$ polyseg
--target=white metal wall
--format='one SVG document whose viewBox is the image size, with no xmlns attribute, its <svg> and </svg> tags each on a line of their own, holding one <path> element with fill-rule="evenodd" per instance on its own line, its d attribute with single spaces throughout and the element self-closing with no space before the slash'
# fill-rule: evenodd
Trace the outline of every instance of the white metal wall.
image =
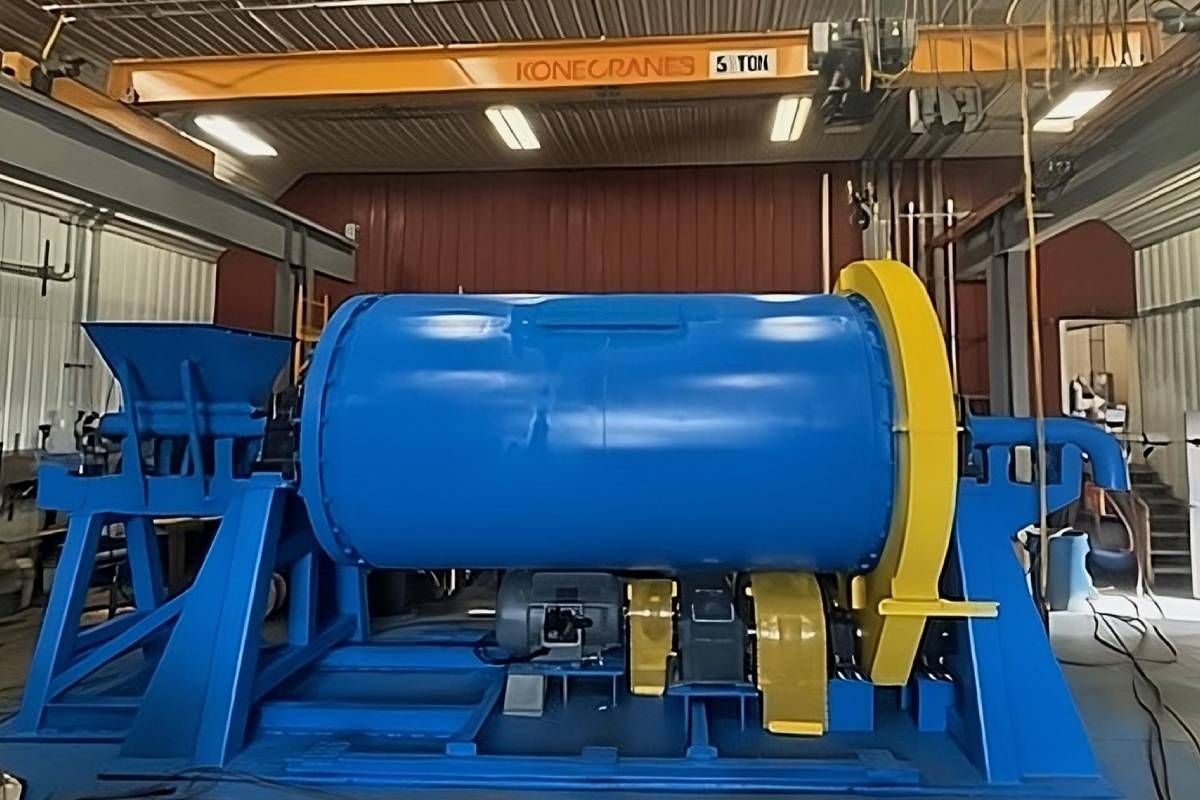
<svg viewBox="0 0 1200 800">
<path fill-rule="evenodd" d="M 214 313 L 216 274 L 215 258 L 167 248 L 130 233 L 105 230 L 98 234 L 98 280 L 89 281 L 90 292 L 85 319 L 91 320 L 212 322 Z M 119 390 L 110 372 L 88 344 L 85 348 L 91 362 L 82 395 L 91 410 L 112 410 L 118 408 Z"/>
<path fill-rule="evenodd" d="M 1195 228 L 1200 224 L 1200 166 L 1192 166 L 1164 180 L 1153 189 L 1127 201 L 1106 217 L 1106 221 L 1136 248 L 1145 248 Z"/>
<path fill-rule="evenodd" d="M 1149 460 L 1180 497 L 1187 497 L 1187 475 L 1185 437 L 1185 412 L 1200 410 L 1200 230 L 1193 230 L 1136 251 L 1139 318 L 1135 324 L 1141 394 L 1135 401 L 1141 404 L 1144 429 L 1152 440 L 1166 440 L 1168 444 L 1158 448 Z"/>
<path fill-rule="evenodd" d="M 37 266 L 43 262 L 45 247 L 49 241 L 49 263 L 61 266 L 68 257 L 69 231 L 55 214 L 0 199 L 0 303 L 0 442 L 5 450 L 26 449 L 36 443 L 35 434 L 47 408 L 62 407 L 66 388 L 64 364 L 72 347 L 72 327 L 75 287 L 70 283 L 48 282 L 46 297 L 41 297 L 41 282 L 34 278 L 12 274 L 6 270 L 18 265 Z"/>
<path fill-rule="evenodd" d="M 118 220 L 95 221 L 96 212 L 48 198 L 44 205 L 25 196 L 0 194 L 0 259 L 6 267 L 41 265 L 49 241 L 49 262 L 56 271 L 66 271 L 69 263 L 73 279 L 62 282 L 50 281 L 44 298 L 40 279 L 0 269 L 0 442 L 4 450 L 27 449 L 37 444 L 37 429 L 51 409 L 66 409 L 73 403 L 93 409 L 115 408 L 119 398 L 109 373 L 81 332 L 79 320 L 212 320 L 215 288 L 215 252 L 174 242 Z"/>
</svg>

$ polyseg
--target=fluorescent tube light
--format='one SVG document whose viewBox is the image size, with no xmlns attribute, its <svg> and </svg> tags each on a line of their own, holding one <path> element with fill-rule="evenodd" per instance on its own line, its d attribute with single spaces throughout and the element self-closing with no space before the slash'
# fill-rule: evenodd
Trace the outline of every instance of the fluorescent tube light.
<svg viewBox="0 0 1200 800">
<path fill-rule="evenodd" d="M 540 148 L 540 143 L 537 138 L 523 113 L 517 107 L 509 105 L 493 106 L 486 109 L 486 116 L 498 133 L 506 146 L 514 150 L 535 150 Z"/>
<path fill-rule="evenodd" d="M 274 157 L 279 155 L 274 147 L 261 138 L 230 118 L 220 115 L 199 115 L 194 118 L 195 125 L 216 140 L 245 155 Z"/>
<path fill-rule="evenodd" d="M 770 136 L 771 142 L 793 142 L 798 140 L 803 129 L 812 106 L 812 98 L 808 96 L 794 95 L 781 96 L 778 102 Z"/>
<path fill-rule="evenodd" d="M 1077 89 L 1057 104 L 1033 126 L 1033 130 L 1040 132 L 1061 133 L 1069 133 L 1073 131 L 1077 121 L 1091 111 L 1111 94 L 1112 89 Z"/>
</svg>

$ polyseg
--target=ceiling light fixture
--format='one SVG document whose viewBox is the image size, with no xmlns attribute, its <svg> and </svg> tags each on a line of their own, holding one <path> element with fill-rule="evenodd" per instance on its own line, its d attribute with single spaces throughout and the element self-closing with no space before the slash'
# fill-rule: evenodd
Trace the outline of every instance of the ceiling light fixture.
<svg viewBox="0 0 1200 800">
<path fill-rule="evenodd" d="M 793 142 L 799 140 L 812 106 L 812 98 L 808 96 L 794 95 L 786 95 L 779 98 L 770 136 L 771 142 Z"/>
<path fill-rule="evenodd" d="M 1033 131 L 1055 133 L 1069 133 L 1074 130 L 1076 122 L 1091 111 L 1111 94 L 1112 90 L 1105 88 L 1077 89 L 1058 103 L 1037 122 L 1033 126 Z"/>
<path fill-rule="evenodd" d="M 244 155 L 274 157 L 279 154 L 273 146 L 232 119 L 221 115 L 198 115 L 193 120 L 197 127 L 213 138 Z"/>
<path fill-rule="evenodd" d="M 536 150 L 540 148 L 540 143 L 523 113 L 517 107 L 509 105 L 488 107 L 485 112 L 488 119 L 494 127 L 506 146 L 514 150 Z"/>
</svg>

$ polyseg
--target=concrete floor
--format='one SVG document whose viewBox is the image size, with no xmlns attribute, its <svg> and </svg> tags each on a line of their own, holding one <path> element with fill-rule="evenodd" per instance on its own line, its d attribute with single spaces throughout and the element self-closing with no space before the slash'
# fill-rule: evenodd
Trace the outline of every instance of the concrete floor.
<svg viewBox="0 0 1200 800">
<path fill-rule="evenodd" d="M 1132 669 L 1121 657 L 1097 644 L 1092 637 L 1093 618 L 1090 613 L 1058 612 L 1052 617 L 1052 636 L 1058 657 L 1100 666 L 1063 666 L 1100 760 L 1110 781 L 1131 800 L 1151 800 L 1155 797 L 1148 768 L 1147 741 L 1151 725 L 1134 700 L 1130 685 Z M 1145 670 L 1160 685 L 1164 699 L 1200 736 L 1200 601 L 1167 597 L 1160 600 L 1167 617 L 1164 621 L 1149 599 L 1141 601 L 1140 616 L 1158 625 L 1179 650 L 1178 660 L 1169 664 L 1145 664 Z M 9 712 L 18 705 L 25 672 L 40 621 L 40 610 L 29 610 L 0 621 L 0 709 Z M 1163 726 L 1171 786 L 1175 800 L 1200 796 L 1200 755 L 1183 730 L 1163 713 Z M 1171 655 L 1151 636 L 1143 640 L 1125 625 L 1117 624 L 1128 645 L 1142 659 L 1167 659 Z M 1125 596 L 1103 595 L 1095 603 L 1104 612 L 1131 615 L 1136 607 Z"/>
<path fill-rule="evenodd" d="M 19 704 L 26 673 L 41 620 L 41 609 L 28 609 L 0 620 L 0 714 L 10 714 Z"/>
<path fill-rule="evenodd" d="M 1132 669 L 1124 658 L 1100 646 L 1092 639 L 1093 619 L 1089 613 L 1060 612 L 1052 615 L 1051 632 L 1055 650 L 1060 659 L 1106 665 L 1091 667 L 1064 665 L 1064 669 L 1098 757 L 1108 777 L 1130 800 L 1152 800 L 1155 796 L 1148 767 L 1147 742 L 1151 728 L 1148 718 L 1135 702 L 1131 688 Z M 1178 649 L 1178 660 L 1169 664 L 1143 663 L 1146 672 L 1160 687 L 1164 699 L 1200 737 L 1200 600 L 1165 597 L 1159 599 L 1168 619 L 1164 621 L 1150 600 L 1142 599 L 1139 610 L 1144 619 L 1157 625 Z M 1200 798 L 1200 754 L 1185 733 L 1167 714 L 1161 713 L 1169 777 L 1174 798 Z M 1142 639 L 1128 627 L 1118 623 L 1114 624 L 1138 659 L 1171 660 L 1170 653 L 1152 636 Z M 1123 596 L 1103 595 L 1095 602 L 1099 610 L 1128 616 L 1134 613 L 1135 605 Z M 1102 624 L 1100 634 L 1112 639 Z"/>
</svg>

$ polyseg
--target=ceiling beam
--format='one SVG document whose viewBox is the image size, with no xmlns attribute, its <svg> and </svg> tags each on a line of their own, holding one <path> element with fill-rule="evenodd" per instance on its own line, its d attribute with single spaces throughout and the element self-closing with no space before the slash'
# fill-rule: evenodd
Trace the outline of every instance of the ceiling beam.
<svg viewBox="0 0 1200 800">
<path fill-rule="evenodd" d="M 310 269 L 340 280 L 353 280 L 355 243 L 331 231 L 172 158 L 84 114 L 9 80 L 0 79 L 0 173 L 221 246 L 242 248 L 294 267 Z"/>
<path fill-rule="evenodd" d="M 1196 149 L 1194 129 L 1200 117 L 1200 75 L 1193 75 L 1159 91 L 1153 98 L 1108 127 L 1106 136 L 1071 158 L 1073 167 L 1071 180 L 1059 190 L 1037 200 L 1038 236 L 1040 243 L 1079 224 L 1096 219 L 1113 222 L 1116 230 L 1125 235 L 1121 222 L 1153 194 L 1178 174 L 1200 167 L 1200 150 Z M 1017 188 L 979 206 L 981 211 L 933 242 L 932 246 L 941 246 L 953 241 L 959 241 L 959 276 L 965 278 L 980 276 L 993 256 L 1030 248 L 1024 205 Z M 1164 217 L 1163 223 L 1131 242 L 1141 248 L 1194 227 L 1194 217 L 1184 213 L 1176 222 Z"/>
<path fill-rule="evenodd" d="M 174 128 L 162 123 L 149 114 L 119 102 L 71 78 L 58 77 L 50 79 L 49 97 L 85 113 L 163 152 L 211 175 L 214 171 L 215 152 L 187 138 Z M 38 64 L 35 60 L 19 52 L 5 51 L 0 53 L 0 71 L 27 87 L 31 87 Z"/>
<path fill-rule="evenodd" d="M 764 34 L 541 42 L 179 58 L 116 60 L 110 70 L 107 91 L 112 98 L 150 110 L 245 101 L 373 98 L 441 93 L 562 91 L 697 90 L 710 95 L 755 94 L 817 90 L 818 78 L 808 66 L 809 36 L 802 31 Z M 1043 26 L 1018 27 L 933 27 L 920 29 L 912 63 L 893 83 L 898 86 L 938 85 L 948 82 L 1004 82 L 1017 65 L 1018 38 L 1024 46 L 1025 64 L 1030 71 L 1058 65 L 1063 54 L 1049 49 Z M 1097 54 L 1100 69 L 1122 66 L 1120 55 L 1108 49 L 1103 28 L 1085 26 L 1073 32 L 1074 52 Z M 1157 48 L 1153 30 L 1144 24 L 1131 24 L 1127 38 L 1133 67 L 1146 62 Z M 721 56 L 766 54 L 767 69 L 734 73 L 720 70 Z"/>
<path fill-rule="evenodd" d="M 1197 148 L 1195 129 L 1200 116 L 1200 76 L 1194 76 L 1163 92 L 1153 101 L 1112 128 L 1105 138 L 1074 158 L 1072 178 L 1063 191 L 1045 202 L 1044 207 L 1053 217 L 1039 227 L 1039 236 L 1050 237 L 1089 219 L 1106 219 L 1120 213 L 1140 196 L 1161 186 L 1173 175 L 1200 164 L 1200 152 Z"/>
</svg>

